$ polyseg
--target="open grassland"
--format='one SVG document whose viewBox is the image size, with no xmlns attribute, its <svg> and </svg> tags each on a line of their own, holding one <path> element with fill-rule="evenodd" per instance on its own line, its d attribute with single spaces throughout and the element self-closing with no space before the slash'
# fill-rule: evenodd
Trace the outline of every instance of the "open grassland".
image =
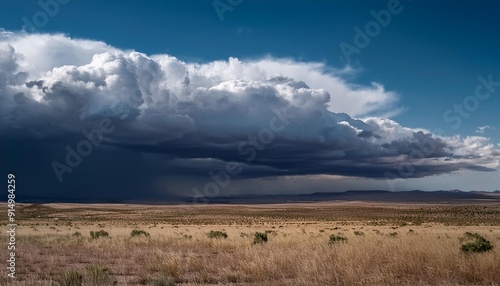
<svg viewBox="0 0 500 286">
<path fill-rule="evenodd" d="M 8 280 L 6 267 L 0 268 L 0 285 L 202 285 L 211 284 L 242 285 L 500 285 L 500 205 L 494 203 L 470 205 L 411 205 L 352 203 L 333 202 L 325 203 L 266 205 L 154 206 L 149 205 L 71 204 L 17 205 L 16 281 Z M 478 233 L 492 243 L 494 249 L 481 253 L 464 253 L 460 246 L 472 240 L 465 232 Z M 7 246 L 5 231 L 1 232 L 2 245 Z M 256 240 L 255 232 L 262 233 Z"/>
</svg>

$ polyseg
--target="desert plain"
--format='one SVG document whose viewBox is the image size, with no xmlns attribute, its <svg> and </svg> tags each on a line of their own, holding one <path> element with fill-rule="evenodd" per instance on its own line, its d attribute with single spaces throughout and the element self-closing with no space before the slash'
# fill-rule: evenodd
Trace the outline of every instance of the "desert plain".
<svg viewBox="0 0 500 286">
<path fill-rule="evenodd" d="M 7 285 L 280 285 L 500 285 L 500 205 L 497 201 L 448 204 L 424 204 L 345 201 L 278 204 L 153 205 L 135 204 L 16 204 L 16 279 L 7 278 L 7 267 L 0 268 L 0 285 Z M 477 233 L 493 246 L 488 252 L 464 252 L 462 245 L 474 242 L 470 235 Z M 1 245 L 7 250 L 8 235 L 2 230 Z M 2 228 L 7 229 L 7 222 L 4 218 Z M 1 259 L 6 260 L 5 251 Z"/>
</svg>

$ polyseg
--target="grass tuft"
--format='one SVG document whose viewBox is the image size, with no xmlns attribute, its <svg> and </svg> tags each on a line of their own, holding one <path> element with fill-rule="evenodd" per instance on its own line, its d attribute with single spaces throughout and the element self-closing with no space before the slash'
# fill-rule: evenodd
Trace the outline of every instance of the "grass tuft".
<svg viewBox="0 0 500 286">
<path fill-rule="evenodd" d="M 60 277 L 58 282 L 60 286 L 81 286 L 83 282 L 83 277 L 78 271 L 74 270 L 68 270 L 70 271 L 63 272 Z"/>
<path fill-rule="evenodd" d="M 348 239 L 345 237 L 338 235 L 330 235 L 329 239 L 329 243 L 332 244 L 339 242 L 347 242 Z"/>
<path fill-rule="evenodd" d="M 253 245 L 254 244 L 259 244 L 266 243 L 268 240 L 268 236 L 266 232 L 262 233 L 263 232 L 256 232 L 254 235 Z"/>
<path fill-rule="evenodd" d="M 107 233 L 105 230 L 99 230 L 101 231 L 93 232 L 95 231 L 90 231 L 90 235 L 92 239 L 97 239 L 101 237 L 109 237 L 108 231 Z"/>
<path fill-rule="evenodd" d="M 143 230 L 134 229 L 133 231 L 132 229 L 130 236 L 131 234 L 131 237 L 141 236 L 148 237 L 151 235 L 147 232 Z"/>
<path fill-rule="evenodd" d="M 227 233 L 226 232 L 218 231 L 213 231 L 213 230 L 211 231 L 207 234 L 208 238 L 214 238 L 218 239 L 220 238 L 224 238 L 224 239 L 228 237 Z"/>
<path fill-rule="evenodd" d="M 358 236 L 362 236 L 365 234 L 361 231 L 354 231 L 354 235 Z"/>
<path fill-rule="evenodd" d="M 117 284 L 113 276 L 109 274 L 109 272 L 108 268 L 98 264 L 92 264 L 88 266 L 87 265 L 86 271 L 87 269 L 87 275 L 85 280 L 86 284 L 86 285 L 93 286 L 105 286 Z"/>
</svg>

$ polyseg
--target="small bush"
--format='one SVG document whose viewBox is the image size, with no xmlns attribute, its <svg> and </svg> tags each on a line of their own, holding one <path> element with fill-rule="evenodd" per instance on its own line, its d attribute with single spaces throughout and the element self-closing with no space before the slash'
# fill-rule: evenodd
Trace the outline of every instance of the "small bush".
<svg viewBox="0 0 500 286">
<path fill-rule="evenodd" d="M 354 231 L 354 234 L 357 236 L 362 236 L 365 234 L 361 231 Z"/>
<path fill-rule="evenodd" d="M 339 242 L 347 242 L 347 238 L 339 235 L 330 235 L 329 239 L 329 243 L 332 244 Z"/>
<path fill-rule="evenodd" d="M 96 239 L 102 237 L 109 237 L 108 231 L 107 233 L 105 230 L 99 230 L 101 231 L 93 232 L 95 231 L 90 231 L 90 235 L 92 239 Z"/>
<path fill-rule="evenodd" d="M 474 233 L 466 232 L 465 235 L 467 239 L 474 239 L 475 241 L 464 244 L 461 246 L 461 250 L 465 253 L 480 253 L 490 251 L 493 247 L 493 246 L 490 241 L 486 240 L 487 239 L 477 233 Z"/>
<path fill-rule="evenodd" d="M 228 236 L 226 232 L 218 231 L 211 231 L 207 234 L 208 238 L 215 238 L 217 239 L 222 238 L 226 239 Z"/>
<path fill-rule="evenodd" d="M 254 235 L 253 245 L 254 244 L 260 244 L 264 243 L 268 241 L 268 238 L 267 233 L 256 232 Z"/>
<path fill-rule="evenodd" d="M 397 237 L 398 235 L 398 233 L 396 232 L 392 232 L 388 234 L 390 237 Z"/>
<path fill-rule="evenodd" d="M 132 236 L 130 237 L 141 236 L 149 237 L 150 235 L 149 233 L 143 230 L 133 229 L 135 230 L 132 230 L 130 235 Z"/>
<path fill-rule="evenodd" d="M 116 283 L 114 278 L 108 273 L 108 268 L 105 267 L 100 265 L 94 264 L 92 264 L 87 267 L 87 275 L 86 279 L 87 285 L 98 286 L 105 286 L 112 285 Z"/>
<path fill-rule="evenodd" d="M 59 280 L 59 284 L 62 286 L 81 286 L 83 281 L 83 277 L 78 271 L 74 270 L 70 270 L 63 273 L 62 274 Z"/>
<path fill-rule="evenodd" d="M 83 235 L 81 233 L 77 231 L 78 232 L 73 233 L 72 235 L 76 237 L 80 237 Z"/>
</svg>

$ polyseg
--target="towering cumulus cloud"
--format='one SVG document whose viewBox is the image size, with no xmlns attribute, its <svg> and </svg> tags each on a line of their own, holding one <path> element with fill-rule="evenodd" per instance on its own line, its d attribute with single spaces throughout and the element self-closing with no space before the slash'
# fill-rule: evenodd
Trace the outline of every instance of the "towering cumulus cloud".
<svg viewBox="0 0 500 286">
<path fill-rule="evenodd" d="M 366 86 L 354 85 L 345 79 L 350 70 L 332 70 L 320 63 L 307 63 L 286 59 L 265 58 L 257 60 L 232 59 L 205 63 L 187 63 L 169 55 L 147 55 L 133 51 L 120 50 L 101 42 L 73 39 L 63 35 L 11 33 L 3 31 L 0 37 L 0 138 L 3 145 L 2 154 L 7 159 L 16 161 L 16 167 L 31 170 L 30 176 L 40 180 L 31 190 L 43 192 L 46 188 L 70 189 L 75 186 L 98 188 L 85 181 L 90 178 L 103 181 L 117 180 L 124 186 L 168 192 L 174 189 L 165 178 L 209 178 L 208 173 L 226 169 L 229 162 L 240 170 L 233 180 L 283 176 L 330 175 L 366 178 L 422 177 L 467 169 L 490 171 L 499 167 L 500 152 L 484 137 L 444 137 L 431 134 L 427 131 L 405 128 L 394 121 L 380 117 L 397 111 L 397 94 L 386 90 L 379 82 Z M 89 140 L 94 145 L 78 146 L 81 140 Z"/>
</svg>

